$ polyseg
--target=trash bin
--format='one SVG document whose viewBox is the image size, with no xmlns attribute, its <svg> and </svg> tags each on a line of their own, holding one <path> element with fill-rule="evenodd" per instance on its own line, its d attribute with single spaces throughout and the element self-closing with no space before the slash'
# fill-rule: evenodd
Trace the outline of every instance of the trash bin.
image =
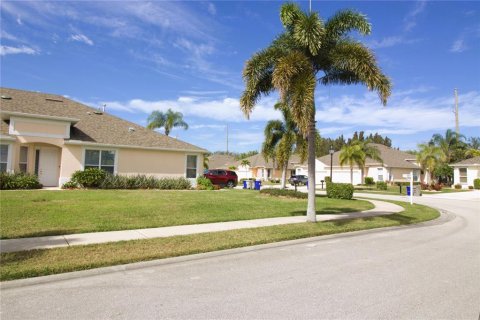
<svg viewBox="0 0 480 320">
<path fill-rule="evenodd" d="M 253 183 L 255 183 L 255 190 L 260 190 L 261 185 L 261 181 L 259 180 L 257 180 Z"/>
<path fill-rule="evenodd" d="M 248 180 L 244 180 L 243 183 L 243 189 L 247 189 L 248 188 L 247 181 Z"/>
<path fill-rule="evenodd" d="M 416 196 L 421 196 L 421 190 L 420 186 L 416 185 L 417 186 L 413 186 L 413 195 Z"/>
<path fill-rule="evenodd" d="M 407 186 L 407 188 L 406 186 L 407 196 L 410 196 L 410 186 Z"/>
</svg>

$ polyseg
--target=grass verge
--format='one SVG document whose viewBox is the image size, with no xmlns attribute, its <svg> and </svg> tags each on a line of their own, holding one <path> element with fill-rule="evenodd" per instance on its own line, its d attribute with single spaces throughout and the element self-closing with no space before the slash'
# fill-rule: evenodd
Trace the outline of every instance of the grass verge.
<svg viewBox="0 0 480 320">
<path fill-rule="evenodd" d="M 0 237 L 4 239 L 80 233 L 136 229 L 242 220 L 277 217 L 305 215 L 307 199 L 278 198 L 260 194 L 258 191 L 248 190 L 194 191 L 136 190 L 81 190 L 47 191 L 2 191 L 0 217 L 1 222 Z M 325 197 L 317 197 L 317 214 L 333 214 L 345 212 L 354 212 L 372 209 L 373 205 L 366 201 L 329 199 Z"/>
<path fill-rule="evenodd" d="M 437 210 L 424 206 L 415 204 L 411 206 L 405 203 L 391 201 L 405 208 L 404 212 L 378 217 L 371 217 L 313 223 L 296 224 L 238 230 L 143 240 L 124 241 L 112 243 L 51 249 L 36 250 L 1 254 L 0 275 L 0 281 L 41 276 L 122 264 L 221 250 L 288 240 L 384 227 L 412 224 L 437 218 L 440 214 Z"/>
</svg>

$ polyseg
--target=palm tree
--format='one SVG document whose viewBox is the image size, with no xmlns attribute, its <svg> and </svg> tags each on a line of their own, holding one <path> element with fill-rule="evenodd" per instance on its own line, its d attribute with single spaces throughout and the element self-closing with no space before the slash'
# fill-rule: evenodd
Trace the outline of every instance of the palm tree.
<svg viewBox="0 0 480 320">
<path fill-rule="evenodd" d="M 262 154 L 266 161 L 271 159 L 277 162 L 282 169 L 281 189 L 286 187 L 286 174 L 288 167 L 288 162 L 295 149 L 299 152 L 303 162 L 306 158 L 305 149 L 305 141 L 292 118 L 289 108 L 281 103 L 277 103 L 274 108 L 281 111 L 283 116 L 283 122 L 279 120 L 272 120 L 268 122 L 264 130 L 265 140 L 262 146 Z"/>
<path fill-rule="evenodd" d="M 281 6 L 280 18 L 286 30 L 266 48 L 256 53 L 247 61 L 243 71 L 245 88 L 240 100 L 240 106 L 247 119 L 262 95 L 267 95 L 276 90 L 280 93 L 281 101 L 290 107 L 293 118 L 302 134 L 308 139 L 308 178 L 309 182 L 307 216 L 308 221 L 316 222 L 315 199 L 315 100 L 314 96 L 317 81 L 323 85 L 338 84 L 365 84 L 369 90 L 377 91 L 384 106 L 391 91 L 390 81 L 381 71 L 372 52 L 365 46 L 349 36 L 350 31 L 356 30 L 363 35 L 371 33 L 371 26 L 364 15 L 350 10 L 341 10 L 324 23 L 316 13 L 304 13 L 297 4 L 287 3 Z"/>
<path fill-rule="evenodd" d="M 462 134 L 457 134 L 454 130 L 448 129 L 443 137 L 441 134 L 434 134 L 431 139 L 430 144 L 436 145 L 441 150 L 442 154 L 442 161 L 448 164 L 457 160 L 462 157 L 463 152 L 465 148 L 465 144 L 463 141 L 465 138 Z"/>
<path fill-rule="evenodd" d="M 380 152 L 377 147 L 373 146 L 370 140 L 367 140 L 363 141 L 359 141 L 355 143 L 358 143 L 365 156 L 365 161 L 366 163 L 366 158 L 370 158 L 370 159 L 378 161 L 383 164 L 383 160 L 381 157 Z M 361 167 L 361 182 L 364 183 L 364 179 L 365 163 Z"/>
<path fill-rule="evenodd" d="M 366 158 L 365 153 L 362 149 L 361 144 L 357 143 L 351 143 L 351 144 L 343 146 L 340 152 L 339 156 L 340 166 L 348 164 L 350 168 L 350 180 L 353 185 L 353 168 L 355 164 L 362 169 L 365 165 L 365 160 Z"/>
<path fill-rule="evenodd" d="M 164 113 L 160 111 L 153 111 L 147 119 L 148 123 L 147 128 L 152 130 L 163 127 L 164 129 L 165 135 L 169 136 L 170 131 L 175 127 L 181 127 L 187 130 L 189 125 L 183 120 L 183 114 L 180 112 L 176 112 L 168 108 L 167 112 Z"/>
<path fill-rule="evenodd" d="M 429 174 L 430 181 L 434 181 L 434 171 L 437 166 L 442 162 L 441 159 L 445 156 L 442 149 L 439 147 L 434 145 L 430 144 L 418 144 L 419 151 L 416 156 L 416 160 L 424 172 Z"/>
<path fill-rule="evenodd" d="M 251 163 L 250 162 L 248 159 L 243 159 L 242 161 L 241 159 L 240 165 L 244 167 L 245 169 L 246 175 L 248 179 L 248 173 L 247 175 L 248 171 L 247 166 L 250 166 Z"/>
</svg>

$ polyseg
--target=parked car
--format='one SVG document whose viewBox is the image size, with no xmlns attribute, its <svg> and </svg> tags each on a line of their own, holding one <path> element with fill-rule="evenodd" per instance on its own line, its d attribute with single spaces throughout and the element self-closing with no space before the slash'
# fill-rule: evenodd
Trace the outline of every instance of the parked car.
<svg viewBox="0 0 480 320">
<path fill-rule="evenodd" d="M 299 185 L 301 184 L 306 185 L 308 181 L 308 177 L 305 175 L 293 175 L 289 178 L 289 182 L 291 185 L 295 185 L 295 184 Z"/>
<path fill-rule="evenodd" d="M 209 179 L 215 185 L 225 186 L 231 188 L 237 186 L 238 182 L 238 178 L 237 174 L 233 171 L 229 170 L 217 169 L 210 169 L 212 170 L 208 170 L 204 173 L 204 177 Z"/>
</svg>

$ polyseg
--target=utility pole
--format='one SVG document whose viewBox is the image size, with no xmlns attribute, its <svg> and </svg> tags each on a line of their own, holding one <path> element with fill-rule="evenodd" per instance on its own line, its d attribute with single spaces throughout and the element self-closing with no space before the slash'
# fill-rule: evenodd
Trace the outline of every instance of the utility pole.
<svg viewBox="0 0 480 320">
<path fill-rule="evenodd" d="M 455 128 L 457 136 L 457 138 L 460 134 L 459 127 L 459 117 L 458 100 L 458 93 L 457 88 L 454 89 L 455 99 L 455 107 L 454 111 L 455 115 Z"/>
<path fill-rule="evenodd" d="M 228 124 L 226 124 L 226 151 L 228 155 L 228 149 L 229 151 L 228 146 Z"/>
</svg>

